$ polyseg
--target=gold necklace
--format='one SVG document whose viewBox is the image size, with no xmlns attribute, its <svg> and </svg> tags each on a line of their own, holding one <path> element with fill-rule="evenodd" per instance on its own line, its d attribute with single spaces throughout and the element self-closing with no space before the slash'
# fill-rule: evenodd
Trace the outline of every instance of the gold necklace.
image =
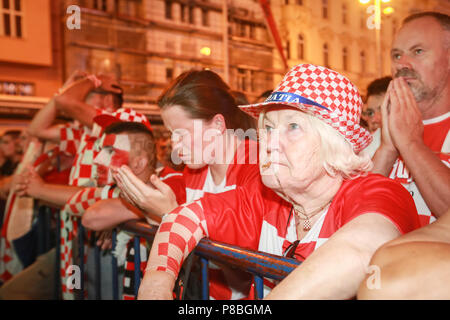
<svg viewBox="0 0 450 320">
<path fill-rule="evenodd" d="M 305 213 L 299 210 L 294 207 L 294 213 L 295 213 L 299 220 L 303 220 L 303 231 L 308 231 L 311 229 L 312 225 L 310 219 L 312 218 L 319 213 L 330 204 L 332 200 L 329 201 L 322 206 L 315 210 L 311 213 L 308 215 Z M 296 224 L 300 223 L 300 221 Z"/>
</svg>

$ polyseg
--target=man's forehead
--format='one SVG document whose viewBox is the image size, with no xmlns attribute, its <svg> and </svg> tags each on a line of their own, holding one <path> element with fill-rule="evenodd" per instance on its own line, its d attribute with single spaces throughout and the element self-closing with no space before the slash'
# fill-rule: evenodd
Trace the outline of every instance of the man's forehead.
<svg viewBox="0 0 450 320">
<path fill-rule="evenodd" d="M 434 41 L 442 41 L 444 36 L 442 27 L 436 19 L 429 17 L 423 17 L 408 22 L 401 27 L 397 33 L 394 39 L 393 43 L 392 50 L 398 49 L 407 50 L 417 45 L 426 45 Z"/>
</svg>

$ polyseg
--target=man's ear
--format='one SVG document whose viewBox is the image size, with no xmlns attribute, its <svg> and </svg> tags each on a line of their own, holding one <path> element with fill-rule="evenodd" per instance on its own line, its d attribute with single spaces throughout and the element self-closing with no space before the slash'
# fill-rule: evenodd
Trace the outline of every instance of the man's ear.
<svg viewBox="0 0 450 320">
<path fill-rule="evenodd" d="M 223 135 L 227 129 L 224 117 L 222 114 L 217 114 L 212 118 L 211 122 L 214 128 L 221 132 Z"/>
<path fill-rule="evenodd" d="M 139 155 L 130 159 L 130 168 L 133 172 L 135 175 L 139 175 L 146 169 L 148 165 L 148 161 L 147 157 L 143 155 Z"/>
</svg>

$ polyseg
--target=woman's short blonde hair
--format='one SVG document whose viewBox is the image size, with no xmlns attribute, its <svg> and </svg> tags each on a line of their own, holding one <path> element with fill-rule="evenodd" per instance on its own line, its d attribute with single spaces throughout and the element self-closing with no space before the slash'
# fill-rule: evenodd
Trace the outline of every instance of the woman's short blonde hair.
<svg viewBox="0 0 450 320">
<path fill-rule="evenodd" d="M 325 169 L 329 175 L 334 176 L 339 174 L 345 179 L 353 179 L 365 175 L 373 168 L 373 164 L 369 155 L 364 152 L 364 150 L 356 154 L 350 143 L 336 130 L 318 118 L 305 112 L 300 111 L 309 122 L 311 128 L 316 131 L 319 136 L 321 141 L 320 154 Z M 265 113 L 271 109 L 267 109 L 259 114 L 258 128 L 262 128 Z"/>
</svg>

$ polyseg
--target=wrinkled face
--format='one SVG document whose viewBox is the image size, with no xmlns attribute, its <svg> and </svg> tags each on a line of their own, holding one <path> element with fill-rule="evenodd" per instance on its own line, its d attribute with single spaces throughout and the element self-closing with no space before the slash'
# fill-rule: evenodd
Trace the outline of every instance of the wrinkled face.
<svg viewBox="0 0 450 320">
<path fill-rule="evenodd" d="M 428 17 L 423 17 L 407 23 L 400 29 L 393 43 L 391 52 L 392 70 L 393 77 L 404 77 L 410 87 L 417 102 L 425 101 L 433 98 L 441 92 L 448 84 L 450 72 L 449 71 L 449 51 L 445 43 L 448 43 L 449 31 L 445 32 L 440 25 L 434 18 Z"/>
<path fill-rule="evenodd" d="M 383 102 L 384 98 L 384 94 L 380 94 L 378 95 L 372 95 L 368 98 L 366 103 L 363 107 L 363 111 L 361 115 L 368 125 L 370 133 L 381 127 L 381 106 Z"/>
<path fill-rule="evenodd" d="M 191 169 L 197 169 L 214 162 L 214 152 L 208 152 L 207 148 L 214 143 L 214 138 L 218 135 L 214 128 L 212 123 L 203 120 L 190 118 L 189 114 L 178 105 L 165 107 L 161 113 L 164 124 L 172 133 L 172 161 L 177 165 L 177 157 Z"/>
<path fill-rule="evenodd" d="M 95 157 L 94 162 L 97 167 L 97 185 L 102 186 L 109 185 L 114 183 L 112 175 L 111 168 L 117 168 L 123 165 L 128 165 L 130 157 L 131 145 L 128 134 L 107 134 L 103 135 L 99 143 L 100 150 L 99 154 Z"/>
<path fill-rule="evenodd" d="M 314 181 L 321 175 L 325 174 L 320 155 L 320 147 L 321 145 L 319 133 L 311 127 L 311 122 L 303 112 L 293 109 L 272 109 L 265 114 L 262 121 L 260 120 L 260 167 L 263 183 L 272 189 L 284 195 L 292 195 L 298 192 L 302 192 Z"/>
</svg>

